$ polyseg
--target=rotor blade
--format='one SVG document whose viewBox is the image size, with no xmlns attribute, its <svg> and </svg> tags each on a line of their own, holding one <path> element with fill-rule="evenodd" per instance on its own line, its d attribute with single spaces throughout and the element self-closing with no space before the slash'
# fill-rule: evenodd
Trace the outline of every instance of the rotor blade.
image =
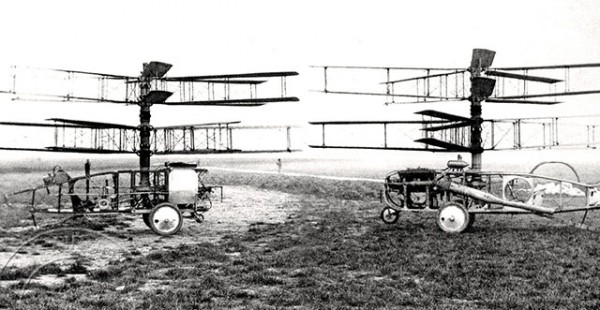
<svg viewBox="0 0 600 310">
<path fill-rule="evenodd" d="M 365 125 L 384 124 L 382 125 L 391 124 L 424 124 L 445 123 L 448 121 L 432 121 L 410 120 L 405 121 L 331 121 L 313 122 L 309 122 L 309 124 L 314 125 Z"/>
<path fill-rule="evenodd" d="M 117 150 L 103 149 L 88 148 L 70 147 L 59 147 L 53 146 L 51 147 L 47 147 L 45 148 L 49 151 L 58 152 L 81 153 L 90 153 L 107 154 L 130 153 L 135 153 L 132 151 Z"/>
<path fill-rule="evenodd" d="M 553 149 L 551 148 L 570 149 L 568 148 L 577 149 L 585 148 L 592 149 L 598 149 L 593 145 L 598 145 L 598 142 L 591 142 L 589 143 L 585 142 L 580 143 L 566 144 L 561 144 L 550 146 L 541 144 L 539 145 L 531 145 L 515 147 L 502 147 L 490 149 L 485 149 L 488 151 L 505 151 L 510 150 L 531 149 Z"/>
<path fill-rule="evenodd" d="M 153 90 L 149 92 L 141 99 L 145 102 L 148 103 L 158 104 L 163 103 L 174 93 L 166 91 Z"/>
<path fill-rule="evenodd" d="M 238 149 L 216 149 L 208 148 L 210 149 L 202 148 L 197 148 L 199 149 L 189 150 L 158 150 L 153 152 L 153 154 L 158 155 L 173 155 L 196 154 L 220 154 L 235 153 L 239 153 L 242 151 Z"/>
<path fill-rule="evenodd" d="M 185 129 L 192 128 L 205 127 L 212 126 L 216 127 L 220 125 L 226 126 L 227 125 L 238 124 L 242 122 L 238 121 L 231 121 L 229 122 L 219 122 L 203 123 L 197 124 L 177 125 L 167 126 L 153 127 L 156 129 Z"/>
<path fill-rule="evenodd" d="M 104 129 L 108 128 L 123 129 L 129 129 L 133 130 L 138 128 L 137 127 L 119 124 L 104 123 L 98 122 L 81 121 L 56 118 L 46 119 L 52 121 L 61 122 L 60 124 L 54 123 L 43 123 L 21 122 L 0 122 L 0 125 L 7 126 L 39 127 L 66 128 L 89 128 Z"/>
<path fill-rule="evenodd" d="M 52 71 L 71 73 L 81 74 L 92 75 L 103 77 L 105 77 L 115 79 L 136 79 L 136 77 L 127 76 L 121 75 L 109 74 L 93 72 L 85 71 L 74 70 L 56 69 L 48 69 Z"/>
<path fill-rule="evenodd" d="M 64 96 L 56 95 L 58 96 L 46 95 L 41 95 L 44 96 L 49 96 L 53 97 L 62 98 L 64 99 L 63 102 L 73 101 L 92 102 L 105 102 L 109 103 L 128 104 L 134 104 L 135 102 L 123 100 L 116 100 L 101 98 L 82 97 L 78 96 Z"/>
<path fill-rule="evenodd" d="M 418 114 L 428 116 L 445 119 L 451 121 L 457 121 L 466 122 L 471 121 L 471 119 L 466 117 L 461 116 L 433 110 L 422 110 L 424 111 L 415 112 L 415 114 Z"/>
<path fill-rule="evenodd" d="M 597 119 L 600 118 L 600 114 L 593 114 L 589 115 L 575 115 L 557 116 L 559 117 L 551 116 L 528 117 L 514 118 L 502 118 L 488 119 L 484 120 L 487 122 L 489 121 L 496 122 L 505 122 L 512 123 L 518 120 L 522 121 L 539 120 L 561 119 L 562 120 L 566 119 L 589 118 L 593 118 Z"/>
<path fill-rule="evenodd" d="M 473 49 L 472 58 L 470 68 L 480 68 L 482 69 L 489 68 L 493 62 L 495 54 L 495 51 L 484 49 Z"/>
<path fill-rule="evenodd" d="M 137 129 L 137 127 L 127 125 L 111 123 L 99 122 L 87 121 L 77 120 L 58 118 L 51 118 L 46 120 L 70 124 L 81 125 L 77 127 L 88 128 L 93 128 L 104 129 L 108 128 L 121 129 Z M 54 124 L 55 127 L 63 127 L 63 124 Z"/>
<path fill-rule="evenodd" d="M 164 62 L 151 61 L 150 63 L 144 64 L 144 67 L 142 72 L 141 73 L 141 77 L 145 78 L 148 77 L 160 78 L 164 76 L 170 69 L 172 66 L 171 64 L 163 63 Z"/>
<path fill-rule="evenodd" d="M 300 100 L 296 97 L 276 97 L 272 98 L 259 98 L 237 99 L 216 100 L 196 101 L 167 102 L 158 103 L 158 104 L 171 105 L 193 105 L 216 106 L 258 106 L 273 102 L 294 102 Z"/>
<path fill-rule="evenodd" d="M 432 99 L 446 101 L 455 101 L 466 100 L 467 98 L 452 97 L 440 96 L 435 96 L 427 95 L 429 96 L 419 95 L 406 94 L 386 93 L 362 92 L 341 91 L 327 90 L 326 91 L 320 90 L 316 90 L 319 92 L 323 92 L 329 94 L 357 95 L 376 96 L 400 97 L 413 98 L 428 99 Z M 394 103 L 399 103 L 398 101 Z"/>
<path fill-rule="evenodd" d="M 50 127 L 55 128 L 59 127 L 57 124 L 41 123 L 21 122 L 0 122 L 0 125 L 5 126 L 13 126 L 34 127 Z M 67 125 L 60 125 L 60 128 L 61 127 L 72 128 L 87 128 L 87 127 L 75 125 L 65 124 Z"/>
<path fill-rule="evenodd" d="M 448 129 L 459 128 L 464 127 L 471 126 L 472 122 L 470 121 L 466 122 L 462 122 L 445 125 L 440 126 L 436 126 L 421 128 L 421 130 L 426 131 L 436 131 Z"/>
<path fill-rule="evenodd" d="M 229 128 L 237 130 L 238 129 L 244 130 L 245 129 L 285 129 L 298 128 L 298 126 L 284 125 L 246 125 L 242 126 L 233 126 Z"/>
<path fill-rule="evenodd" d="M 189 82 L 209 83 L 216 84 L 243 84 L 256 85 L 261 84 L 267 82 L 266 80 L 225 80 L 205 79 L 200 80 L 194 79 L 190 79 Z M 179 80 L 183 82 L 185 80 Z"/>
<path fill-rule="evenodd" d="M 154 152 L 154 154 L 161 155 L 173 155 L 196 154 L 227 154 L 236 153 L 234 154 L 243 153 L 249 154 L 264 153 L 271 153 L 296 152 L 300 150 L 289 149 L 263 150 L 252 150 L 230 149 L 222 149 L 224 150 L 216 149 L 196 149 L 194 150 L 184 150 L 164 151 L 160 151 Z"/>
<path fill-rule="evenodd" d="M 28 99 L 27 96 L 38 97 L 46 97 L 60 99 L 55 101 L 64 102 L 104 102 L 108 103 L 129 104 L 134 104 L 138 102 L 122 100 L 115 100 L 103 98 L 97 98 L 77 96 L 63 95 L 44 94 L 32 93 L 18 93 L 19 95 L 26 96 L 25 98 L 17 97 L 13 98 L 13 100 L 40 100 L 38 99 Z M 14 94 L 9 92 L 8 92 L 10 94 Z M 48 101 L 47 99 L 44 101 Z"/>
<path fill-rule="evenodd" d="M 189 81 L 200 80 L 213 79 L 236 78 L 259 78 L 280 77 L 295 76 L 299 74 L 294 71 L 282 71 L 280 72 L 267 72 L 249 73 L 237 74 L 215 75 L 192 76 L 176 77 L 169 77 L 164 80 L 171 81 Z"/>
<path fill-rule="evenodd" d="M 585 64 L 577 64 L 557 65 L 541 66 L 519 67 L 506 67 L 492 68 L 496 70 L 511 71 L 533 70 L 552 69 L 562 69 L 581 68 L 585 68 L 600 67 L 600 63 L 587 63 Z"/>
<path fill-rule="evenodd" d="M 524 95 L 506 96 L 496 97 L 496 99 L 517 99 L 538 98 L 544 97 L 565 96 L 579 95 L 596 94 L 600 94 L 600 90 L 591 90 L 587 91 L 577 91 L 558 93 L 535 94 Z"/>
<path fill-rule="evenodd" d="M 51 152 L 53 151 L 46 148 L 24 148 L 6 147 L 0 147 L 0 150 L 17 151 L 34 151 L 47 152 Z"/>
<path fill-rule="evenodd" d="M 296 149 L 278 149 L 274 150 L 242 150 L 238 152 L 240 153 L 251 154 L 270 153 L 284 153 L 299 152 L 302 150 Z"/>
<path fill-rule="evenodd" d="M 477 101 L 481 101 L 488 97 L 492 95 L 495 86 L 496 80 L 491 78 L 478 76 L 471 78 L 471 95 L 473 98 L 477 98 Z"/>
<path fill-rule="evenodd" d="M 327 68 L 336 69 L 362 69 L 385 70 L 398 70 L 415 71 L 419 70 L 442 71 L 455 71 L 464 70 L 464 68 L 447 68 L 425 67 L 392 67 L 370 66 L 310 66 L 313 68 L 318 68 L 329 69 Z"/>
<path fill-rule="evenodd" d="M 553 84 L 554 83 L 561 82 L 564 80 L 550 78 L 533 76 L 527 75 L 516 74 L 498 71 L 486 71 L 485 74 L 489 76 L 494 76 L 515 79 L 538 82 Z"/>
<path fill-rule="evenodd" d="M 414 141 L 417 142 L 422 143 L 438 147 L 445 149 L 449 151 L 458 152 L 469 152 L 474 151 L 469 147 L 468 147 L 451 143 L 433 138 L 421 138 L 423 139 L 418 139 Z"/>
<path fill-rule="evenodd" d="M 506 103 L 527 104 L 531 104 L 548 105 L 552 105 L 560 103 L 562 102 L 557 101 L 541 101 L 527 100 L 507 99 L 492 98 L 488 98 L 484 101 L 492 103 Z"/>
<path fill-rule="evenodd" d="M 171 82 L 195 82 L 199 83 L 226 84 L 237 84 L 258 85 L 267 82 L 266 80 L 237 80 L 221 79 L 223 80 L 215 79 L 200 79 L 202 80 L 194 79 L 188 79 L 190 80 L 180 79 L 176 81 L 169 79 L 162 79 L 160 80 Z M 133 84 L 140 83 L 140 80 L 129 80 L 124 83 Z"/>
<path fill-rule="evenodd" d="M 403 82 L 416 80 L 423 79 L 439 77 L 447 76 L 455 74 L 458 74 L 466 72 L 466 70 L 460 70 L 462 71 L 457 71 L 453 72 L 445 73 L 430 75 L 421 76 L 417 77 L 403 79 L 390 81 L 382 82 L 379 84 L 390 84 Z"/>
<path fill-rule="evenodd" d="M 135 153 L 131 151 L 108 150 L 100 149 L 81 148 L 65 147 L 56 147 L 34 148 L 24 148 L 4 147 L 0 147 L 0 150 L 21 151 L 49 152 L 56 152 L 79 153 L 98 153 L 102 154 L 123 153 Z"/>
<path fill-rule="evenodd" d="M 312 148 L 329 149 L 354 149 L 377 150 L 382 150 L 405 151 L 416 151 L 437 152 L 453 152 L 455 151 L 444 149 L 419 148 L 401 147 L 378 147 L 356 146 L 333 146 L 313 145 L 308 146 Z"/>
</svg>

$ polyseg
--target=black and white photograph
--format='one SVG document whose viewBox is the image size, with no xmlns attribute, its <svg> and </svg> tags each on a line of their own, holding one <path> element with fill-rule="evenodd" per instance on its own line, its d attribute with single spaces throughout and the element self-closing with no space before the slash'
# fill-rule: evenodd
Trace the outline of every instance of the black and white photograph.
<svg viewBox="0 0 600 310">
<path fill-rule="evenodd" d="M 162 0 L 47 1 L 27 0 L 0 3 L 0 231 L 0 310 L 214 309 L 600 309 L 600 2 L 589 0 L 324 1 L 226 0 L 222 1 Z"/>
</svg>

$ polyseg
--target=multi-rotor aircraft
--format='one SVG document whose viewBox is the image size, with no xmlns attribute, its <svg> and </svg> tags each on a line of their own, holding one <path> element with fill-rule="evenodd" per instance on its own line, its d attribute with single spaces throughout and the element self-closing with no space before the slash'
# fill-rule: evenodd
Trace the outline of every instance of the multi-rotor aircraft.
<svg viewBox="0 0 600 310">
<path fill-rule="evenodd" d="M 139 125 L 135 126 L 96 121 L 53 118 L 44 123 L 4 121 L 0 125 L 48 129 L 54 129 L 54 145 L 43 147 L 0 145 L 1 150 L 69 152 L 86 153 L 136 153 L 139 157 L 139 170 L 116 171 L 91 174 L 86 164 L 86 176 L 72 178 L 58 167 L 44 181 L 45 185 L 18 192 L 31 194 L 31 213 L 53 211 L 59 213 L 79 212 L 98 213 L 130 212 L 143 214 L 145 223 L 156 233 L 165 235 L 178 233 L 182 223 L 182 212 L 189 213 L 198 220 L 202 219 L 201 211 L 206 211 L 211 204 L 208 198 L 211 188 L 203 184 L 200 177 L 207 170 L 184 164 L 170 164 L 161 169 L 151 170 L 150 155 L 292 151 L 290 127 L 239 126 L 239 121 L 216 122 L 197 124 L 154 127 L 150 124 L 151 115 L 150 110 L 153 105 L 180 106 L 202 106 L 253 107 L 272 102 L 287 102 L 298 101 L 297 97 L 287 95 L 287 78 L 299 74 L 291 71 L 172 77 L 165 76 L 172 65 L 154 61 L 144 65 L 139 77 L 70 70 L 51 70 L 11 67 L 11 76 L 5 80 L 0 92 L 12 96 L 12 99 L 70 102 L 95 102 L 134 105 L 140 106 Z M 233 140 L 236 132 L 248 129 L 265 129 L 283 130 L 285 146 L 274 149 L 262 149 L 244 150 L 235 147 Z M 56 186 L 58 193 L 58 202 L 55 208 L 48 208 L 48 202 L 36 198 L 36 192 Z M 267 83 L 277 79 L 280 83 Z"/>
<path fill-rule="evenodd" d="M 462 160 L 451 160 L 445 170 L 423 169 L 410 169 L 391 172 L 385 179 L 385 207 L 382 212 L 382 219 L 389 224 L 397 221 L 400 211 L 437 211 L 437 224 L 443 230 L 449 232 L 461 232 L 471 225 L 477 213 L 533 213 L 548 216 L 556 213 L 590 210 L 600 208 L 597 197 L 598 186 L 537 175 L 530 173 L 507 173 L 482 171 L 482 155 L 485 150 L 493 150 L 574 146 L 592 147 L 597 144 L 595 135 L 599 118 L 588 116 L 562 118 L 554 117 L 543 117 L 504 119 L 483 119 L 482 114 L 482 103 L 553 105 L 559 103 L 555 98 L 568 96 L 598 94 L 600 90 L 573 77 L 574 73 L 598 74 L 599 63 L 526 67 L 491 67 L 496 52 L 484 49 L 474 49 L 469 68 L 358 67 L 354 66 L 322 66 L 324 77 L 323 92 L 333 94 L 384 96 L 388 99 L 387 103 L 424 103 L 468 100 L 470 104 L 470 117 L 434 110 L 417 111 L 423 120 L 389 121 L 320 121 L 310 123 L 321 127 L 323 139 L 321 145 L 310 145 L 316 148 L 369 149 L 440 152 L 466 152 L 471 154 L 470 170 L 464 170 L 470 165 Z M 325 139 L 325 133 L 341 126 L 348 127 L 383 126 L 383 137 L 377 145 L 333 144 Z M 391 141 L 391 136 L 398 132 L 407 133 L 407 129 L 422 133 L 409 141 Z M 355 81 L 365 77 L 386 77 L 371 85 Z M 512 132 L 512 141 L 507 137 Z M 534 75 L 530 72 L 543 73 Z"/>
</svg>

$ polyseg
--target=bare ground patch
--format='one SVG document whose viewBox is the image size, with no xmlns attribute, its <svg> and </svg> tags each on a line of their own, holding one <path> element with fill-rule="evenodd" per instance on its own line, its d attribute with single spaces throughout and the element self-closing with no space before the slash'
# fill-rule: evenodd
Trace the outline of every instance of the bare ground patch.
<svg viewBox="0 0 600 310">
<path fill-rule="evenodd" d="M 118 215 L 114 225 L 110 225 L 97 232 L 84 228 L 74 238 L 60 228 L 78 228 L 68 221 L 58 227 L 52 226 L 59 234 L 46 233 L 48 223 L 57 223 L 56 219 L 41 222 L 41 230 L 18 228 L 5 229 L 0 238 L 0 268 L 4 267 L 3 273 L 11 269 L 52 264 L 67 267 L 80 260 L 87 269 L 92 270 L 107 267 L 111 262 L 121 260 L 128 255 L 144 255 L 156 250 L 174 249 L 180 246 L 205 242 L 216 243 L 225 236 L 238 235 L 247 232 L 250 227 L 284 222 L 297 206 L 297 198 L 293 195 L 275 191 L 263 190 L 247 186 L 227 186 L 223 202 L 215 201 L 212 209 L 205 213 L 205 222 L 198 223 L 190 219 L 185 219 L 183 227 L 179 234 L 166 237 L 157 236 L 145 225 L 140 216 L 126 215 Z M 84 222 L 95 223 L 96 217 L 88 217 Z M 3 285 L 14 283 L 6 280 Z"/>
</svg>

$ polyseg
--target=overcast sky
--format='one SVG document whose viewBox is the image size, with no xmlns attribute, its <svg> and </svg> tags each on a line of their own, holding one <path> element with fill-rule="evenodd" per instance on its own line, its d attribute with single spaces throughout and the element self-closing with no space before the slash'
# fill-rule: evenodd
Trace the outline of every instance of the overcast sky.
<svg viewBox="0 0 600 310">
<path fill-rule="evenodd" d="M 472 48 L 487 48 L 497 51 L 495 66 L 508 66 L 562 64 L 600 62 L 600 1 L 589 0 L 571 1 L 532 1 L 520 0 L 498 1 L 467 0 L 391 1 L 323 1 L 313 0 L 291 1 L 134 1 L 113 0 L 92 1 L 45 1 L 0 1 L 0 31 L 2 42 L 0 65 L 22 65 L 90 71 L 137 76 L 144 61 L 157 60 L 173 64 L 170 76 L 282 70 L 296 70 L 302 75 L 288 81 L 294 94 L 302 100 L 297 103 L 278 103 L 256 109 L 174 108 L 154 111 L 152 120 L 156 124 L 170 124 L 225 120 L 241 120 L 247 123 L 304 123 L 309 120 L 328 120 L 360 115 L 374 119 L 382 117 L 402 119 L 412 107 L 385 107 L 382 98 L 349 98 L 310 92 L 321 87 L 319 77 L 309 65 L 344 65 L 468 67 Z M 134 124 L 138 123 L 138 110 L 134 107 L 116 107 L 99 104 L 81 111 L 72 105 L 49 105 L 3 102 L 6 106 L 0 118 L 40 121 L 49 116 Z M 576 104 L 558 111 L 572 112 L 580 107 Z M 462 111 L 468 111 L 468 104 L 460 103 Z"/>
</svg>

